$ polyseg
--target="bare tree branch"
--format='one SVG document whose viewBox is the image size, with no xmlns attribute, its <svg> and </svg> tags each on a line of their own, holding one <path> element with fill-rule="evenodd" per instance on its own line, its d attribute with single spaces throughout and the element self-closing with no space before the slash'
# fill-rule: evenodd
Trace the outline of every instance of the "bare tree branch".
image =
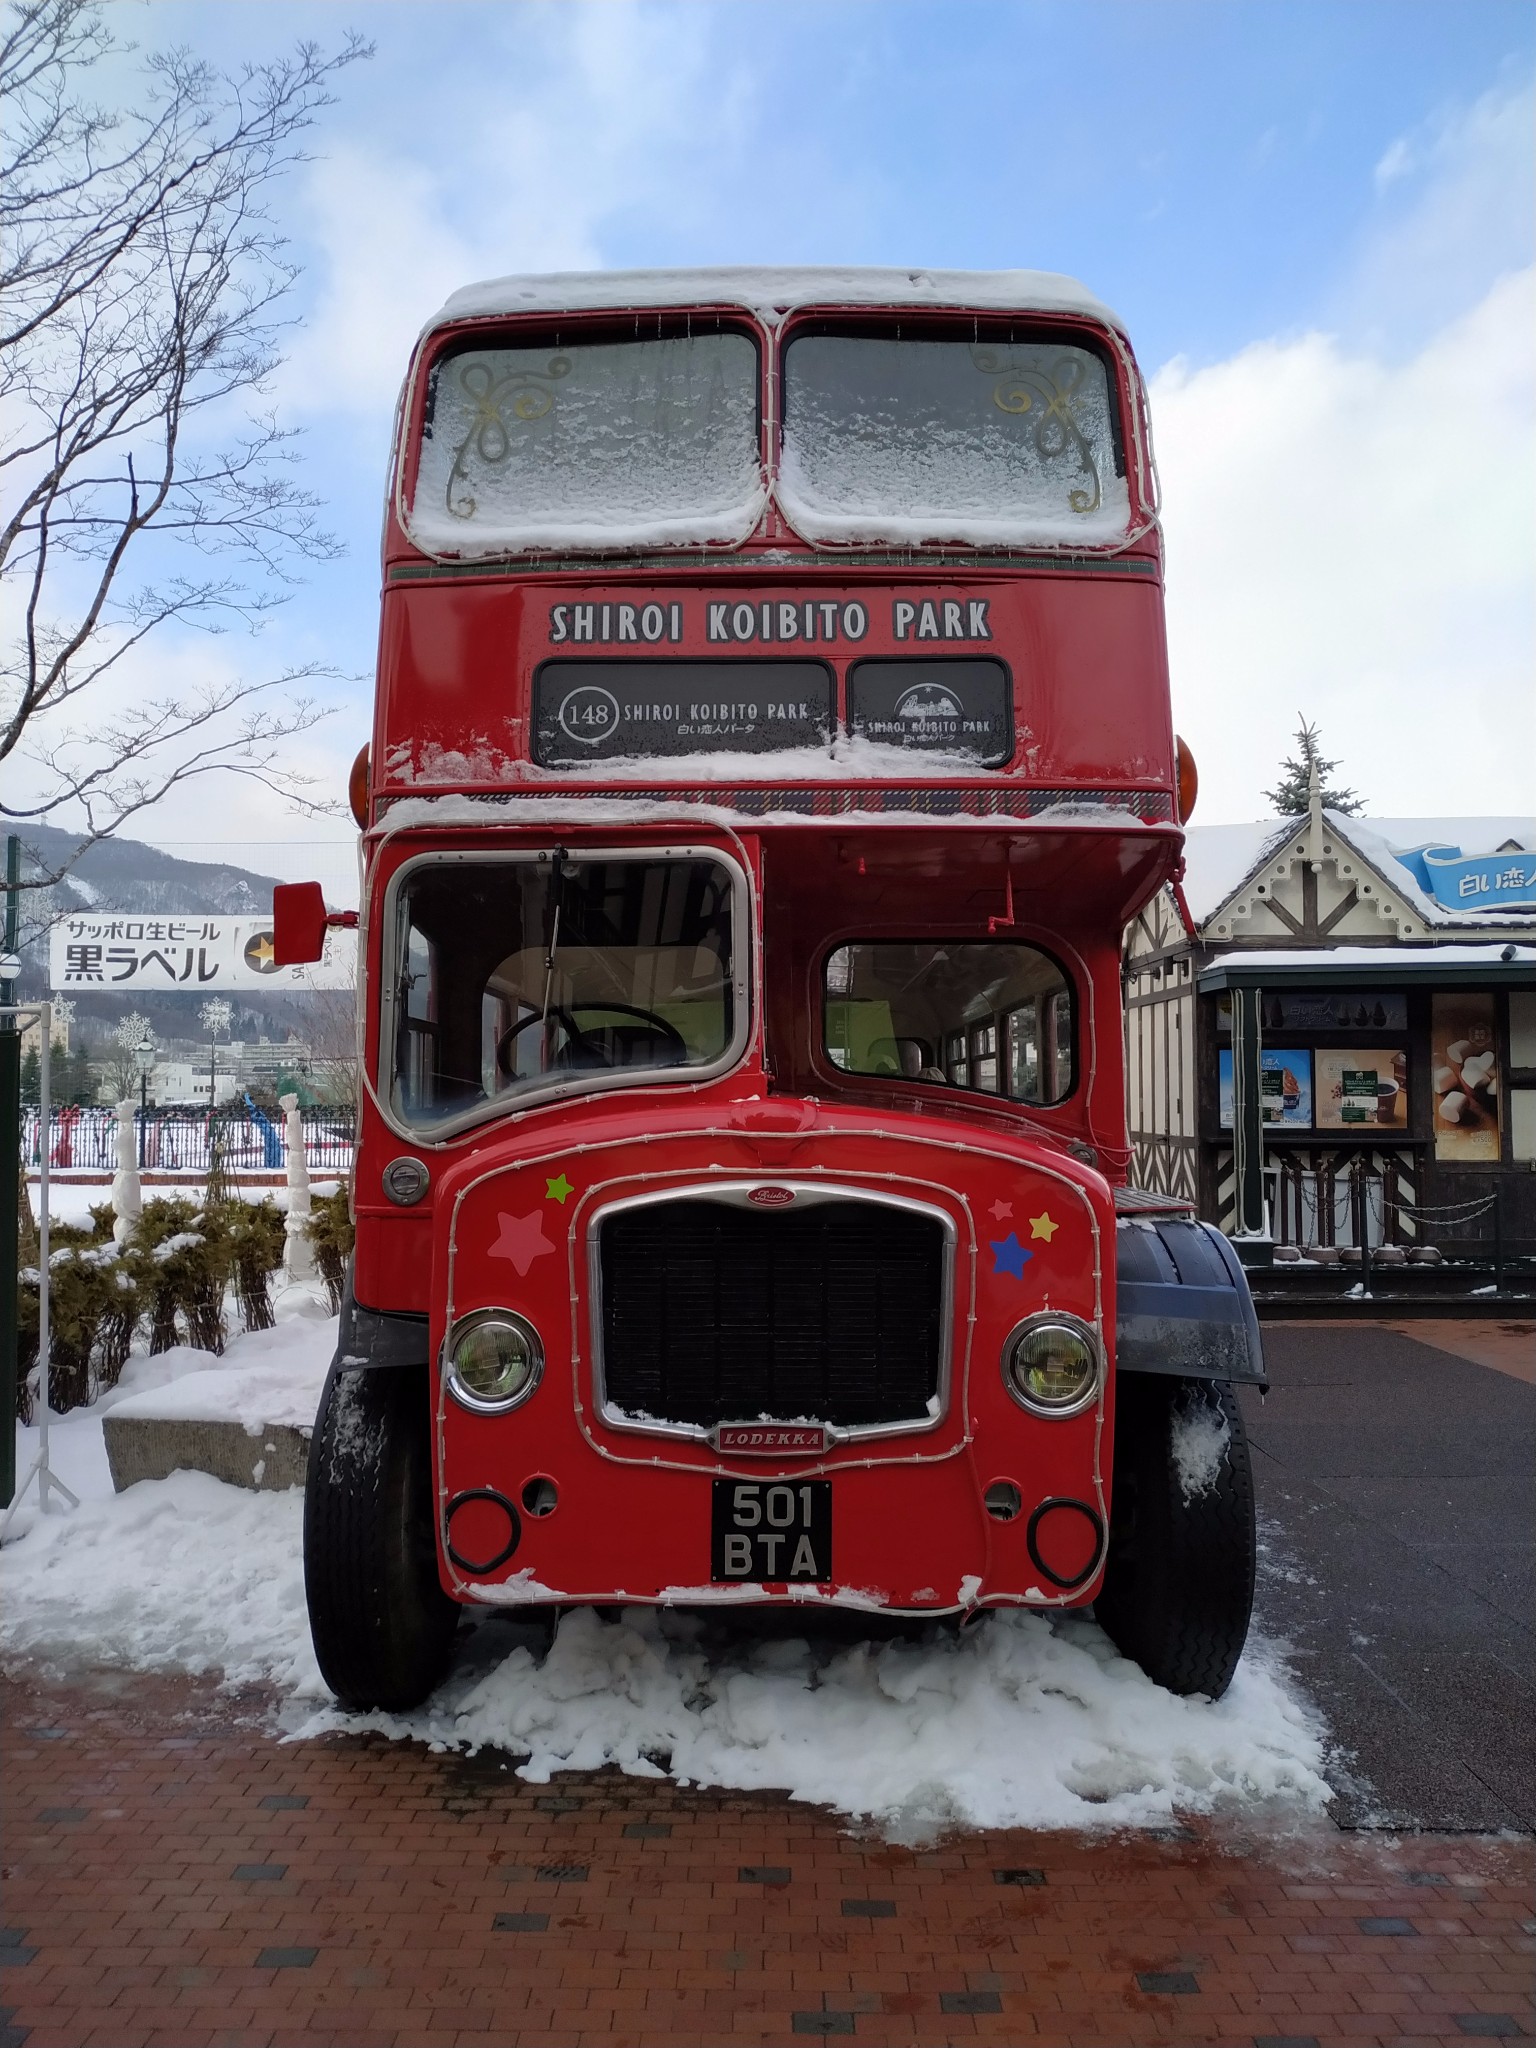
<svg viewBox="0 0 1536 2048">
<path fill-rule="evenodd" d="M 0 29 L 0 608 L 14 627 L 0 649 L 0 763 L 31 764 L 37 788 L 30 805 L 0 807 L 21 818 L 78 815 L 92 844 L 193 776 L 227 769 L 276 785 L 276 748 L 323 714 L 290 692 L 325 671 L 229 680 L 113 713 L 103 696 L 155 632 L 193 626 L 210 633 L 259 624 L 310 564 L 340 552 L 319 521 L 319 501 L 296 479 L 294 435 L 264 406 L 248 410 L 279 363 L 284 300 L 298 275 L 268 208 L 275 183 L 305 158 L 303 135 L 329 103 L 335 74 L 370 50 L 353 35 L 331 56 L 306 42 L 282 59 L 227 74 L 180 48 L 148 56 L 134 106 L 100 106 L 89 95 L 94 67 L 119 47 L 93 0 L 13 0 Z M 175 572 L 174 549 L 228 563 L 214 574 Z"/>
</svg>

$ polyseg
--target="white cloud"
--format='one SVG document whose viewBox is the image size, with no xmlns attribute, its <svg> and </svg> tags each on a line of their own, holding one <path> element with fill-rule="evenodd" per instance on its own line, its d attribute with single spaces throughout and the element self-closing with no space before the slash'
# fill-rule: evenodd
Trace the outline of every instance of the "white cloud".
<svg viewBox="0 0 1536 2048">
<path fill-rule="evenodd" d="M 1513 812 L 1536 806 L 1536 694 L 1532 688 L 1533 444 L 1536 428 L 1530 337 L 1536 330 L 1536 269 L 1502 277 L 1482 299 L 1401 364 L 1322 334 L 1257 344 L 1208 369 L 1172 363 L 1153 380 L 1153 413 L 1167 508 L 1169 634 L 1177 721 L 1200 761 L 1205 784 L 1204 822 L 1256 817 L 1300 711 L 1321 722 L 1327 748 L 1378 813 Z"/>
<path fill-rule="evenodd" d="M 1397 137 L 1388 147 L 1376 164 L 1373 176 L 1378 191 L 1382 191 L 1408 174 L 1415 167 L 1416 159 L 1411 146 L 1405 137 Z"/>
<path fill-rule="evenodd" d="M 1445 320 L 1480 300 L 1495 277 L 1529 263 L 1536 232 L 1536 83 L 1527 78 L 1517 84 L 1501 85 L 1467 106 L 1443 107 L 1416 130 L 1393 141 L 1375 166 L 1377 209 L 1332 310 L 1338 327 L 1377 349 L 1396 356 L 1422 345 Z"/>
<path fill-rule="evenodd" d="M 395 124 L 389 148 L 380 146 L 381 109 L 368 109 L 365 140 L 341 141 L 310 169 L 307 236 L 321 283 L 283 376 L 284 402 L 312 415 L 321 410 L 379 415 L 392 405 L 415 334 L 453 289 L 481 278 L 520 272 L 603 266 L 605 229 L 639 209 L 662 209 L 671 223 L 702 214 L 751 132 L 753 94 L 745 68 L 716 50 L 711 10 L 613 6 L 478 11 L 483 31 L 461 63 L 435 66 L 421 77 L 409 120 Z"/>
</svg>

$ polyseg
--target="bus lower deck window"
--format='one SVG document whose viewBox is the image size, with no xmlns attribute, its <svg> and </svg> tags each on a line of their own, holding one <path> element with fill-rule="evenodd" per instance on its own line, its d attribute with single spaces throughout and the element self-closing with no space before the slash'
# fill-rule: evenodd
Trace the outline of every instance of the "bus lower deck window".
<svg viewBox="0 0 1536 2048">
<path fill-rule="evenodd" d="M 1073 999 L 1065 974 L 1055 961 L 1035 947 L 1004 941 L 881 942 L 844 945 L 829 955 L 824 974 L 824 1047 L 830 1062 L 847 1073 L 977 1091 L 1037 1105 L 1062 1101 L 1073 1086 Z"/>
<path fill-rule="evenodd" d="M 733 980 L 733 877 L 723 862 L 696 858 L 581 859 L 547 855 L 479 862 L 425 860 L 407 870 L 396 894 L 393 1102 L 403 1122 L 424 1127 L 489 1111 L 558 1086 L 598 1085 L 613 1072 L 713 1068 L 728 1057 L 741 1027 Z"/>
</svg>

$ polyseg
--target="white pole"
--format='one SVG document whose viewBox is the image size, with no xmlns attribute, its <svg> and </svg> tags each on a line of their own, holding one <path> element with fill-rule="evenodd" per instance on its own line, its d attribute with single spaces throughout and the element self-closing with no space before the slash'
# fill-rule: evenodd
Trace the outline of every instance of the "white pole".
<svg viewBox="0 0 1536 2048">
<path fill-rule="evenodd" d="M 0 1521 L 0 1539 L 5 1535 L 34 1477 L 38 1480 L 40 1507 L 47 1512 L 50 1488 L 73 1507 L 79 1507 L 78 1497 L 52 1472 L 48 1461 L 51 1333 L 50 1218 L 49 1185 L 51 1138 L 51 1074 L 50 1070 L 52 1005 L 45 1001 L 34 1009 L 30 1006 L 10 1009 L 19 1021 L 22 1016 L 36 1014 L 40 1020 L 39 1096 L 40 1168 L 39 1193 L 39 1447 L 36 1459 Z M 8 1418 L 0 1418 L 4 1426 L 14 1426 Z"/>
<path fill-rule="evenodd" d="M 51 1302 L 49 1177 L 51 1141 L 51 1004 L 45 1001 L 40 1006 L 40 1126 L 41 1130 L 39 1203 L 39 1499 L 41 1510 L 47 1512 L 49 1483 L 50 1313 Z"/>
</svg>

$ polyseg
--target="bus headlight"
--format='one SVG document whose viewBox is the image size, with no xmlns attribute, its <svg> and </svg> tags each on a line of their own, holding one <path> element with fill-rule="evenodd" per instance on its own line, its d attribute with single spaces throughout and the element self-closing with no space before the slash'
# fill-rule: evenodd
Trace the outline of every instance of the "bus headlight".
<svg viewBox="0 0 1536 2048">
<path fill-rule="evenodd" d="M 1075 1414 L 1091 1404 L 1098 1394 L 1101 1374 L 1099 1345 L 1091 1327 L 1074 1317 L 1047 1312 L 1027 1319 L 1010 1334 L 1003 1347 L 1002 1364 L 1005 1383 L 1017 1402 L 1034 1413 L 1055 1418 Z"/>
<path fill-rule="evenodd" d="M 443 1348 L 443 1364 L 450 1391 L 465 1407 L 481 1412 L 502 1412 L 515 1406 L 532 1394 L 543 1370 L 543 1346 L 532 1324 L 514 1312 L 495 1309 L 478 1311 L 457 1321 L 449 1332 Z"/>
</svg>

